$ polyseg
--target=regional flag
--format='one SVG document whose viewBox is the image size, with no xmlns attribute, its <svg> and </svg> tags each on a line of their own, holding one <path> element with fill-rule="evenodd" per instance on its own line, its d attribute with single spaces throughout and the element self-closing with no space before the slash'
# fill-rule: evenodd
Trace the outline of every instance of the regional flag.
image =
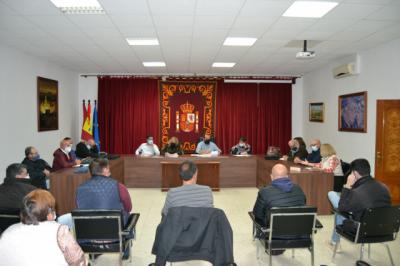
<svg viewBox="0 0 400 266">
<path fill-rule="evenodd" d="M 83 110 L 84 108 L 83 116 L 84 114 L 83 120 L 82 131 L 81 135 L 81 139 L 86 140 L 88 140 L 92 138 L 92 130 L 91 111 L 91 106 L 90 101 L 89 99 L 87 110 L 86 110 L 85 106 L 85 102 L 83 102 Z"/>
</svg>

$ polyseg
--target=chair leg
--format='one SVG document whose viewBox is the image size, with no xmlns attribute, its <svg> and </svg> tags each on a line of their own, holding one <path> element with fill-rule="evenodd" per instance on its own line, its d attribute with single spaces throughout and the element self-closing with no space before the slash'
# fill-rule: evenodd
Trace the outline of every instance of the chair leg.
<svg viewBox="0 0 400 266">
<path fill-rule="evenodd" d="M 256 256 L 258 261 L 260 257 L 259 255 L 260 251 L 259 252 L 260 248 L 259 245 L 260 247 L 259 243 L 255 244 L 257 245 L 256 252 Z M 263 243 L 261 242 L 260 242 L 261 244 Z"/>
<path fill-rule="evenodd" d="M 269 266 L 272 266 L 272 256 L 271 251 L 272 253 L 271 245 L 269 245 Z"/>
<path fill-rule="evenodd" d="M 333 256 L 332 257 L 332 261 L 333 261 L 336 255 L 338 246 L 339 245 L 339 241 L 337 241 L 334 248 Z"/>
<path fill-rule="evenodd" d="M 292 257 L 294 260 L 295 254 L 295 249 L 292 249 Z"/>
<path fill-rule="evenodd" d="M 360 251 L 360 260 L 362 261 L 363 260 L 364 248 L 364 244 L 361 244 Z"/>
<path fill-rule="evenodd" d="M 314 247 L 312 244 L 311 249 L 311 266 L 314 266 Z"/>
<path fill-rule="evenodd" d="M 385 245 L 391 262 L 391 264 L 393 266 L 395 265 L 393 259 L 393 257 L 392 257 L 389 245 L 386 243 L 383 244 Z"/>
</svg>

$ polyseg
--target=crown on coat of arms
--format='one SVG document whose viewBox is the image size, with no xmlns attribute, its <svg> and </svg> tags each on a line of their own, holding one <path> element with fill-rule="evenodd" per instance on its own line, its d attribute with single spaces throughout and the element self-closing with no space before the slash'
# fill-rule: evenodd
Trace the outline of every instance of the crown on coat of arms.
<svg viewBox="0 0 400 266">
<path fill-rule="evenodd" d="M 180 109 L 181 109 L 183 113 L 192 113 L 195 108 L 196 107 L 192 104 L 190 104 L 187 102 L 184 104 L 180 105 Z"/>
</svg>

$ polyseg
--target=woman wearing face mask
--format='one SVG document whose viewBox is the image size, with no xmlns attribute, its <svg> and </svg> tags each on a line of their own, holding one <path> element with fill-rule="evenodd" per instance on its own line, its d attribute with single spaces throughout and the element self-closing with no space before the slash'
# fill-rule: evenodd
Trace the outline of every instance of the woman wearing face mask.
<svg viewBox="0 0 400 266">
<path fill-rule="evenodd" d="M 160 152 L 158 147 L 155 143 L 154 145 L 153 137 L 152 136 L 148 136 L 146 140 L 146 143 L 142 143 L 139 147 L 135 152 L 136 155 L 141 156 L 148 157 L 155 156 L 159 156 L 160 154 Z"/>
<path fill-rule="evenodd" d="M 239 143 L 231 148 L 231 154 L 236 155 L 247 155 L 251 154 L 251 147 L 247 142 L 247 138 L 245 137 L 240 137 L 239 142 Z"/>
<path fill-rule="evenodd" d="M 55 199 L 50 193 L 44 190 L 38 189 L 31 192 L 24 197 L 20 214 L 21 222 L 13 225 L 3 232 L 0 242 L 0 251 L 1 265 L 12 265 L 16 266 L 29 265 L 36 265 L 40 266 L 53 265 L 88 265 L 83 252 L 70 232 L 67 226 L 58 224 L 55 220 Z"/>
<path fill-rule="evenodd" d="M 282 160 L 293 161 L 296 163 L 300 163 L 298 162 L 303 161 L 307 158 L 308 154 L 304 140 L 300 137 L 297 137 L 293 139 L 292 144 L 293 145 L 287 156 L 283 156 Z"/>
<path fill-rule="evenodd" d="M 73 158 L 73 156 L 71 156 L 72 144 L 70 140 L 64 139 L 60 142 L 60 148 L 56 150 L 53 154 L 54 159 L 53 160 L 53 164 L 52 168 L 54 172 L 61 169 L 66 168 L 72 167 L 81 163 L 81 161 L 77 159 Z"/>
<path fill-rule="evenodd" d="M 184 153 L 177 137 L 171 137 L 168 142 L 163 148 L 161 152 L 161 153 L 167 157 L 178 157 L 179 155 L 183 155 Z"/>
<path fill-rule="evenodd" d="M 322 158 L 320 163 L 312 163 L 307 161 L 303 161 L 301 162 L 303 165 L 315 167 L 322 169 L 327 172 L 331 172 L 332 173 L 336 176 L 343 176 L 343 173 L 340 159 L 338 157 L 334 148 L 330 144 L 326 143 L 327 144 L 322 144 L 320 148 L 321 156 Z"/>
</svg>

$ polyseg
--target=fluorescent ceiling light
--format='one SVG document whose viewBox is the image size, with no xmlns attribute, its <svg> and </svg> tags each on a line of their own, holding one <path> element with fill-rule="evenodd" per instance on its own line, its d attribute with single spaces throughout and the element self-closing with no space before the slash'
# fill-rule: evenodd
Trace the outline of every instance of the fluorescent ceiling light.
<svg viewBox="0 0 400 266">
<path fill-rule="evenodd" d="M 143 66 L 148 67 L 165 67 L 166 65 L 166 63 L 164 62 L 143 62 Z"/>
<path fill-rule="evenodd" d="M 212 64 L 212 67 L 229 67 L 227 68 L 235 66 L 236 63 L 226 62 L 216 62 Z"/>
<path fill-rule="evenodd" d="M 64 13 L 69 14 L 105 14 L 105 11 L 97 0 L 50 0 L 52 3 Z"/>
<path fill-rule="evenodd" d="M 251 46 L 256 42 L 257 38 L 237 37 L 227 37 L 224 42 L 223 45 L 226 46 Z"/>
<path fill-rule="evenodd" d="M 154 38 L 126 38 L 127 41 L 129 45 L 140 46 L 152 46 L 159 45 L 159 43 L 158 39 Z"/>
<path fill-rule="evenodd" d="M 308 1 L 296 1 L 287 9 L 283 15 L 285 17 L 296 17 L 317 18 L 321 18 L 331 10 L 339 4 L 336 2 L 330 2 Z"/>
</svg>

